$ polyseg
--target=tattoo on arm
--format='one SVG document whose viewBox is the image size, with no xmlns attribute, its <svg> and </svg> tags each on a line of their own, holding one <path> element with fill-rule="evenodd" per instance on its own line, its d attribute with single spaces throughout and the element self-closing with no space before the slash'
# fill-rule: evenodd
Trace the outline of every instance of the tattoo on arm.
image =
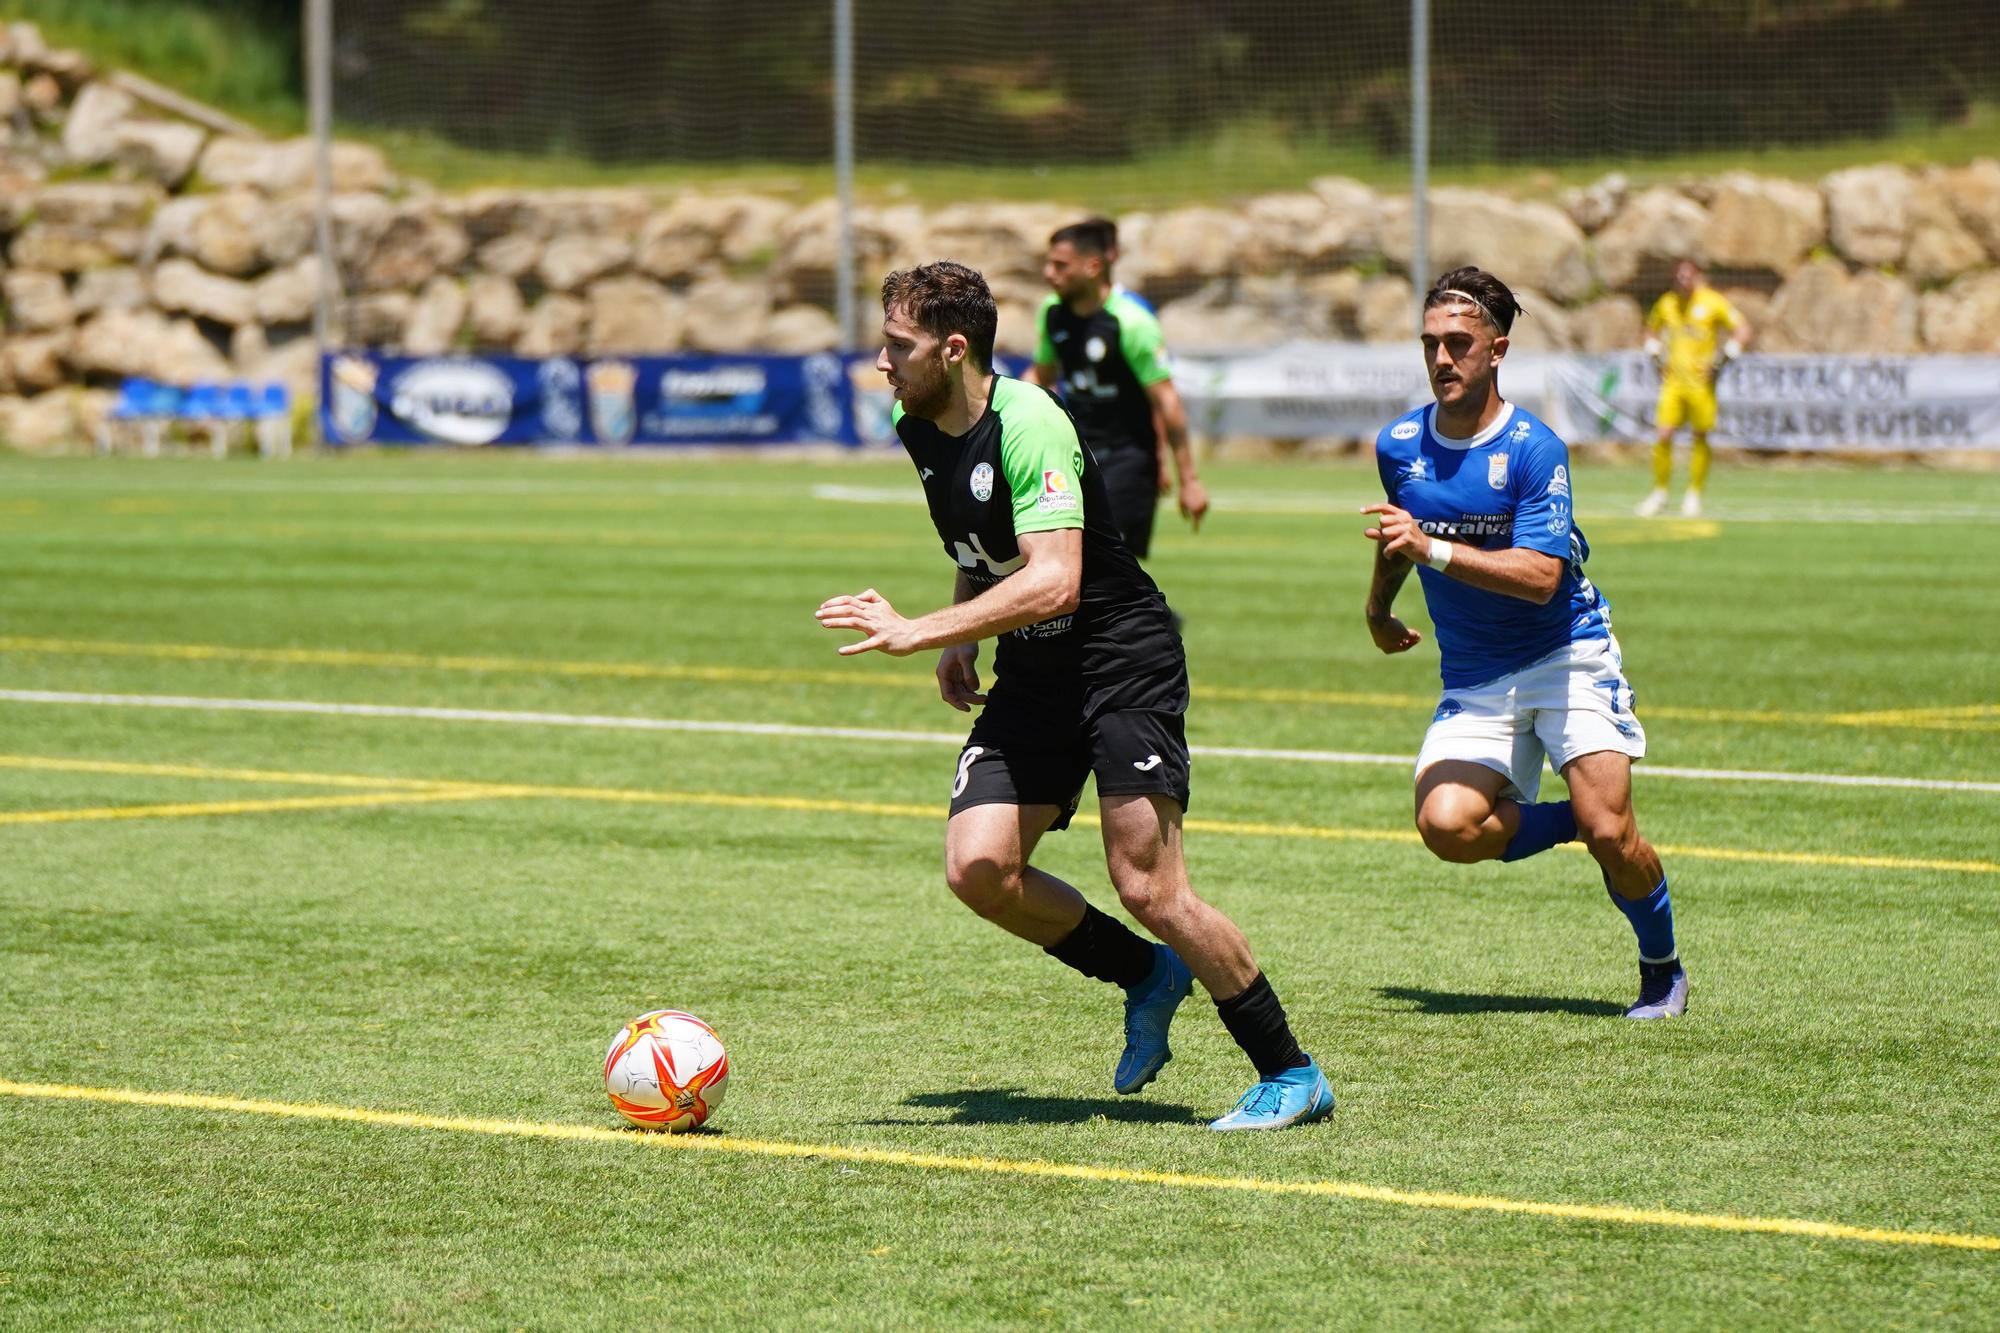
<svg viewBox="0 0 2000 1333">
<path fill-rule="evenodd" d="M 1413 568 L 1412 562 L 1397 556 L 1388 556 L 1381 547 L 1377 545 L 1365 613 L 1370 621 L 1380 621 L 1389 617 L 1394 601 Z"/>
</svg>

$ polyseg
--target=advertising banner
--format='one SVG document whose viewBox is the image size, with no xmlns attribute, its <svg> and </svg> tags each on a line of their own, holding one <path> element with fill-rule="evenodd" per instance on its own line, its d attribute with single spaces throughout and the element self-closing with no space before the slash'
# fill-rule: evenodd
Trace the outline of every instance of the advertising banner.
<svg viewBox="0 0 2000 1333">
<path fill-rule="evenodd" d="M 1403 412 L 1432 401 L 1420 348 L 1414 341 L 1395 344 L 1295 342 L 1263 352 L 1239 356 L 1175 356 L 1175 383 L 1187 405 L 1191 430 L 1210 437 L 1244 436 L 1279 439 L 1372 440 L 1381 429 Z M 1502 379 L 1506 396 L 1545 418 L 1549 403 L 1549 357 L 1509 356 Z"/>
<path fill-rule="evenodd" d="M 1779 450 L 1848 449 L 1923 450 L 2000 446 L 2000 358 L 1951 356 L 1892 357 L 1749 354 L 1726 364 L 1716 382 L 1717 426 L 1711 437 L 1716 444 Z M 1579 440 L 1652 440 L 1661 375 L 1649 357 L 1638 353 L 1557 358 L 1554 371 L 1570 434 Z"/>
<path fill-rule="evenodd" d="M 2000 358 L 1939 356 L 1883 357 L 1750 354 L 1727 364 L 1719 378 L 1717 444 L 1776 450 L 1845 449 L 1921 450 L 2000 447 Z M 1397 415 L 1431 400 L 1420 349 L 1411 344 L 1294 343 L 1250 355 L 1176 358 L 1176 383 L 1188 404 L 1191 428 L 1211 437 L 1368 440 Z M 1660 386 L 1659 371 L 1645 354 L 1511 354 L 1500 372 L 1503 392 L 1575 442 L 1651 441 Z"/>
<path fill-rule="evenodd" d="M 856 443 L 853 393 L 844 358 L 838 355 L 545 358 L 454 356 L 417 359 L 358 350 L 332 353 L 323 358 L 321 401 L 326 440 L 335 444 L 566 445 L 604 446 L 822 442 Z"/>
</svg>

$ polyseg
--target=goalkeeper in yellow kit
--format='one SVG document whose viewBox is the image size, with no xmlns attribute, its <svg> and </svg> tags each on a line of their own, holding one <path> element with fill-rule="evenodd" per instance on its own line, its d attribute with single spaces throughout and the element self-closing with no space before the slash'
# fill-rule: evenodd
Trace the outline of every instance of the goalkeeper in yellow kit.
<svg viewBox="0 0 2000 1333">
<path fill-rule="evenodd" d="M 1740 313 L 1721 294 L 1705 283 L 1700 267 L 1689 259 L 1676 265 L 1674 287 L 1659 298 L 1648 316 L 1646 349 L 1662 370 L 1662 386 L 1656 414 L 1658 433 L 1653 452 L 1654 487 L 1636 509 L 1641 517 L 1655 516 L 1666 506 L 1672 470 L 1672 439 L 1684 422 L 1691 429 L 1693 444 L 1688 486 L 1682 505 L 1683 516 L 1698 517 L 1712 457 L 1708 436 L 1716 421 L 1715 379 L 1723 366 L 1747 345 L 1751 331 Z"/>
</svg>

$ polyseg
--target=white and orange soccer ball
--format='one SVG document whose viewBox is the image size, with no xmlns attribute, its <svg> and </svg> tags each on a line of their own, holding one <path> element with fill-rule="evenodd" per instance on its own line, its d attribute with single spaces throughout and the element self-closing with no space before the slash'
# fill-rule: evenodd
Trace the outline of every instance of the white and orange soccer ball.
<svg viewBox="0 0 2000 1333">
<path fill-rule="evenodd" d="M 641 1015 L 623 1026 L 612 1039 L 603 1064 L 606 1089 L 614 1108 L 634 1125 L 676 1133 L 698 1128 L 720 1107 L 729 1074 L 728 1056 L 716 1032 L 700 1018 L 678 1010 L 656 1010 Z"/>
</svg>

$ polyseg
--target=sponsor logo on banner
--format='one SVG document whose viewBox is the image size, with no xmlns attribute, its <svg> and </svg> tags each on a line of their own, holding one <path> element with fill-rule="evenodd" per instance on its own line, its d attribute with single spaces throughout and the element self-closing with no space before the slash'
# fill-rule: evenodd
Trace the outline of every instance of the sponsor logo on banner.
<svg viewBox="0 0 2000 1333">
<path fill-rule="evenodd" d="M 1067 477 L 1058 470 L 1044 470 L 1042 490 L 1038 500 L 1038 507 L 1045 512 L 1074 512 L 1080 507 L 1078 497 L 1070 487 Z"/>
<path fill-rule="evenodd" d="M 827 439 L 840 438 L 844 423 L 838 391 L 843 375 L 841 360 L 828 352 L 806 358 L 803 366 L 807 395 L 806 412 L 811 431 Z"/>
<path fill-rule="evenodd" d="M 1398 441 L 1413 439 L 1419 434 L 1421 427 L 1418 421 L 1408 420 L 1396 424 L 1390 431 L 1390 437 Z"/>
<path fill-rule="evenodd" d="M 1566 466 L 1558 464 L 1553 470 L 1548 486 L 1548 495 L 1553 496 L 1567 496 L 1570 492 Z"/>
<path fill-rule="evenodd" d="M 669 369 L 661 375 L 660 391 L 663 401 L 675 412 L 721 415 L 742 411 L 753 411 L 759 406 L 767 388 L 767 377 L 763 367 L 754 364 L 720 365 L 705 369 Z"/>
<path fill-rule="evenodd" d="M 484 362 L 467 359 L 423 361 L 399 375 L 392 385 L 390 413 L 432 439 L 463 445 L 483 445 L 500 438 L 511 422 L 514 397 L 512 382 L 504 372 Z"/>
<path fill-rule="evenodd" d="M 991 464 L 982 461 L 972 470 L 970 478 L 970 490 L 976 500 L 984 502 L 990 499 L 993 492 L 994 470 Z"/>
<path fill-rule="evenodd" d="M 637 429 L 636 390 L 638 372 L 630 362 L 612 360 L 593 363 L 587 370 L 589 408 L 592 431 L 598 442 L 615 445 L 627 444 L 633 439 Z"/>
<path fill-rule="evenodd" d="M 1487 479 L 1490 487 L 1497 490 L 1506 488 L 1507 480 L 1508 455 L 1502 452 L 1490 455 L 1488 459 L 1488 470 Z"/>
<path fill-rule="evenodd" d="M 778 429 L 781 418 L 770 406 L 767 371 L 761 364 L 740 362 L 697 368 L 669 368 L 660 375 L 658 410 L 644 422 L 647 433 L 665 439 L 727 439 L 764 436 Z"/>
<path fill-rule="evenodd" d="M 331 427 L 336 438 L 349 443 L 365 440 L 371 435 L 377 421 L 378 411 L 375 394 L 379 368 L 362 357 L 340 356 L 332 361 L 329 374 Z"/>
<path fill-rule="evenodd" d="M 575 360 L 558 357 L 544 362 L 536 372 L 541 408 L 542 433 L 549 440 L 566 442 L 578 439 L 582 429 L 581 372 Z"/>
</svg>

